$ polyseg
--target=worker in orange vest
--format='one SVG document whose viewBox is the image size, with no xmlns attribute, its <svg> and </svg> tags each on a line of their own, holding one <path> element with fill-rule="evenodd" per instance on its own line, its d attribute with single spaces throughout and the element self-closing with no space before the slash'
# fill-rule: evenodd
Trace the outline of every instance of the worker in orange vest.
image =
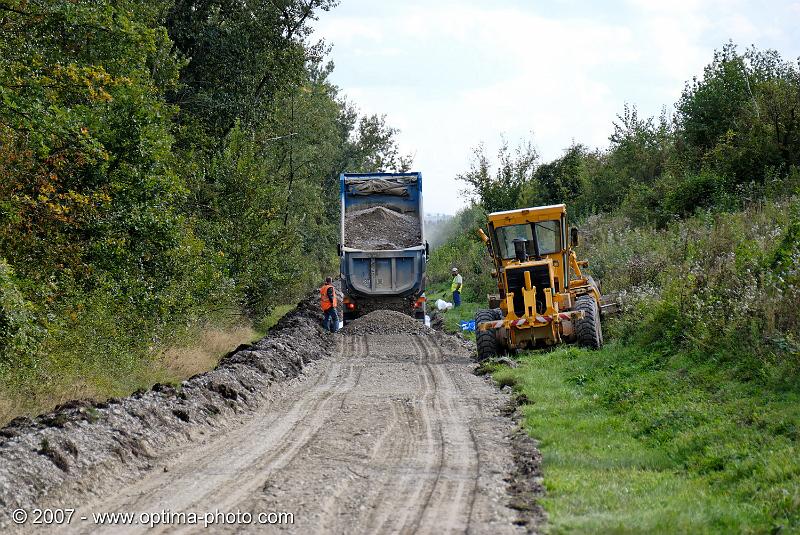
<svg viewBox="0 0 800 535">
<path fill-rule="evenodd" d="M 339 323 L 338 316 L 336 308 L 337 304 L 336 292 L 333 286 L 331 277 L 327 277 L 324 284 L 320 289 L 320 305 L 324 315 L 323 326 L 329 331 L 334 333 L 338 331 Z"/>
</svg>

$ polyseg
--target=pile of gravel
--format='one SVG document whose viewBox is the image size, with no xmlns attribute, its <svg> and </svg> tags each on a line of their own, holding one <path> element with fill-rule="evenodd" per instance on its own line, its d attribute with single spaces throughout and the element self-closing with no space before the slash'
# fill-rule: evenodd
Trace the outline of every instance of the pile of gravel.
<svg viewBox="0 0 800 535">
<path fill-rule="evenodd" d="M 345 245 L 350 248 L 370 250 L 394 250 L 421 245 L 421 233 L 420 222 L 417 216 L 397 212 L 382 206 L 368 208 L 350 212 L 345 215 Z"/>
<path fill-rule="evenodd" d="M 377 310 L 361 317 L 349 323 L 341 332 L 350 335 L 370 335 L 383 334 L 388 335 L 401 334 L 426 335 L 435 332 L 422 322 L 406 314 L 400 312 L 388 310 Z"/>
</svg>

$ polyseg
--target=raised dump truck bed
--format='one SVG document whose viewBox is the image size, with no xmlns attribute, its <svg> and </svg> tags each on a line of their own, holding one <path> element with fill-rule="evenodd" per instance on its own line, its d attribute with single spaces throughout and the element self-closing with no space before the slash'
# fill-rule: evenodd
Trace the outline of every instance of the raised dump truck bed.
<svg viewBox="0 0 800 535">
<path fill-rule="evenodd" d="M 341 222 L 340 267 L 344 301 L 343 305 L 345 322 L 377 309 L 397 310 L 424 320 L 425 314 L 424 295 L 427 245 L 424 239 L 424 227 L 422 205 L 422 173 L 409 173 L 396 173 L 342 174 L 340 178 L 341 188 Z"/>
</svg>

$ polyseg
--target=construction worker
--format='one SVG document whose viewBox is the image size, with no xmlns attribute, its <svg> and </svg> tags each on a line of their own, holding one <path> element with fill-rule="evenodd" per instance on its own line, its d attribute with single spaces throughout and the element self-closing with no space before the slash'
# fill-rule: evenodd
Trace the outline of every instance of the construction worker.
<svg viewBox="0 0 800 535">
<path fill-rule="evenodd" d="M 336 292 L 333 286 L 331 277 L 327 277 L 324 284 L 320 289 L 320 305 L 324 315 L 323 324 L 324 328 L 334 333 L 338 331 L 339 323 L 338 316 L 336 308 L 337 304 Z"/>
<path fill-rule="evenodd" d="M 451 271 L 453 278 L 451 285 L 451 290 L 453 294 L 453 299 L 454 307 L 459 307 L 461 303 L 461 291 L 463 283 L 463 279 L 457 268 L 453 267 Z"/>
</svg>

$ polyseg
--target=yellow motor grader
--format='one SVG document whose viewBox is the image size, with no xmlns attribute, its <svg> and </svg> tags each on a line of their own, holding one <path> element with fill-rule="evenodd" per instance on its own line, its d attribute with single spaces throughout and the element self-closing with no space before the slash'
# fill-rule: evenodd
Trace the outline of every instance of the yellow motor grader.
<svg viewBox="0 0 800 535">
<path fill-rule="evenodd" d="M 580 268 L 588 265 L 587 261 L 578 261 L 573 248 L 578 242 L 577 228 L 570 229 L 568 244 L 566 205 L 554 205 L 492 213 L 488 215 L 488 232 L 479 229 L 479 234 L 486 245 L 494 263 L 493 277 L 497 278 L 499 294 L 489 295 L 489 309 L 478 310 L 475 317 L 478 354 L 480 360 L 511 350 L 551 345 L 566 342 L 597 349 L 603 345 L 600 289 L 592 278 L 583 274 Z"/>
</svg>

